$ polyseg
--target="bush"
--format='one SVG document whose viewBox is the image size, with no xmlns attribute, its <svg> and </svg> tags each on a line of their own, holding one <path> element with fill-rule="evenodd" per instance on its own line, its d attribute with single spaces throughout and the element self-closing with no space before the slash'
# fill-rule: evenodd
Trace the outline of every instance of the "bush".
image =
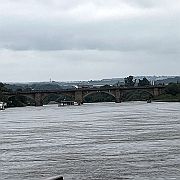
<svg viewBox="0 0 180 180">
<path fill-rule="evenodd" d="M 175 96 L 176 95 L 179 93 L 180 93 L 180 84 L 172 83 L 171 83 L 166 87 L 165 92 L 168 94 L 170 94 Z"/>
</svg>

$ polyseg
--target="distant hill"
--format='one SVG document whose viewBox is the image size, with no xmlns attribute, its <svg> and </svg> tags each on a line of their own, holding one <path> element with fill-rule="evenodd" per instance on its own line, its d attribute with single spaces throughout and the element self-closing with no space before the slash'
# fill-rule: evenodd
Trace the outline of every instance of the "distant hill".
<svg viewBox="0 0 180 180">
<path fill-rule="evenodd" d="M 6 88 L 9 89 L 11 89 L 12 91 L 23 90 L 21 91 L 36 90 L 58 90 L 63 89 L 63 86 L 58 85 L 60 84 L 54 83 L 50 83 L 46 82 L 48 83 L 41 83 L 25 84 L 6 84 Z"/>
<path fill-rule="evenodd" d="M 50 82 L 43 82 L 25 83 L 14 83 L 6 84 L 5 87 L 14 91 L 21 90 L 52 90 L 69 89 L 74 88 L 78 86 L 97 86 L 112 85 L 116 85 L 121 86 L 119 85 L 124 85 L 124 78 L 112 78 L 110 79 L 95 80 L 83 81 L 79 81 L 61 82 L 54 81 Z M 174 77 L 176 76 L 134 76 L 134 79 L 142 79 L 145 77 L 151 82 L 155 82 L 155 84 L 168 84 L 171 82 L 177 83 L 178 81 L 180 84 L 180 76 Z"/>
<path fill-rule="evenodd" d="M 158 80 L 157 79 L 156 84 L 165 84 L 174 83 L 178 83 L 176 82 L 180 83 L 180 76 L 176 76 L 178 77 L 171 77 L 166 79 Z"/>
</svg>

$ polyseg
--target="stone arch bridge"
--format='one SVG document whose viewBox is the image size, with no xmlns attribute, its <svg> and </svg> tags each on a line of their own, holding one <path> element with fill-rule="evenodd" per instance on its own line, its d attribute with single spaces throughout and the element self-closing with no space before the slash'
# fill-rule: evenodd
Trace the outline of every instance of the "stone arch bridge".
<svg viewBox="0 0 180 180">
<path fill-rule="evenodd" d="M 122 102 L 122 98 L 125 93 L 134 91 L 139 90 L 144 91 L 148 93 L 153 97 L 159 96 L 160 95 L 164 93 L 165 86 L 150 86 L 146 87 L 112 87 L 106 88 L 81 88 L 75 89 L 55 90 L 47 91 L 45 90 L 41 91 L 15 92 L 7 92 L 3 94 L 7 97 L 7 99 L 14 96 L 24 96 L 30 98 L 34 100 L 36 106 L 42 106 L 43 104 L 43 100 L 48 96 L 51 94 L 58 94 L 68 96 L 75 100 L 74 101 L 78 103 L 79 105 L 83 103 L 85 97 L 91 94 L 97 93 L 101 92 L 106 93 L 114 97 L 115 98 L 115 102 L 118 103 Z"/>
</svg>

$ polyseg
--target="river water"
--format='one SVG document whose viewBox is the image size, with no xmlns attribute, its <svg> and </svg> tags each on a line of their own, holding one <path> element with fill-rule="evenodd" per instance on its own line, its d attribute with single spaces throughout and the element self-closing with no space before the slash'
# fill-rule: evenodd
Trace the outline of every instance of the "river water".
<svg viewBox="0 0 180 180">
<path fill-rule="evenodd" d="M 0 180 L 42 180 L 52 176 L 61 175 L 66 180 L 86 180 L 131 179 L 144 180 L 148 179 L 155 180 L 162 180 L 180 179 L 180 103 L 158 103 L 133 102 L 129 103 L 119 103 L 121 104 L 109 103 L 85 104 L 81 106 L 57 107 L 57 105 L 52 105 L 41 107 L 31 107 L 7 109 L 4 111 L 0 111 Z"/>
</svg>

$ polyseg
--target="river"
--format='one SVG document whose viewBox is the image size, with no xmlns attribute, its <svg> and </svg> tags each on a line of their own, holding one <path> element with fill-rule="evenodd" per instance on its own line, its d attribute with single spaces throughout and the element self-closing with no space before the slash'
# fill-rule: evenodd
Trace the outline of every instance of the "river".
<svg viewBox="0 0 180 180">
<path fill-rule="evenodd" d="M 162 103 L 129 102 L 117 104 L 115 103 L 103 103 L 85 104 L 81 106 L 57 107 L 57 105 L 52 105 L 40 107 L 31 107 L 7 109 L 0 112 L 0 180 L 42 180 L 52 176 L 61 175 L 66 180 L 105 180 L 112 179 L 161 180 L 180 179 L 180 103 Z"/>
</svg>

